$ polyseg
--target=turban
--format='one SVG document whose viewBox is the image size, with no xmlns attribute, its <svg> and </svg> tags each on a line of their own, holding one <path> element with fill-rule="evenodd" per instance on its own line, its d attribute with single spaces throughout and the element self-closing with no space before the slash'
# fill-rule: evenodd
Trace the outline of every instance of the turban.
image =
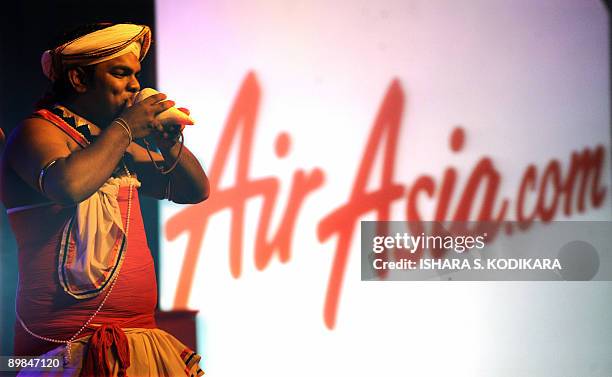
<svg viewBox="0 0 612 377">
<path fill-rule="evenodd" d="M 149 26 L 129 24 L 117 24 L 79 37 L 59 46 L 54 49 L 45 51 L 42 56 L 41 61 L 44 74 L 52 81 L 56 81 L 67 67 L 76 66 L 83 66 L 97 64 L 131 52 L 140 60 L 144 59 L 150 46 L 151 40 L 151 31 Z"/>
</svg>

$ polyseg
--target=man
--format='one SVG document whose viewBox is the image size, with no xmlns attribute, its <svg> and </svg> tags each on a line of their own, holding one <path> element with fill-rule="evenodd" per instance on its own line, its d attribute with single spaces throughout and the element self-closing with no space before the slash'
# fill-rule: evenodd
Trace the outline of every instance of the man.
<svg viewBox="0 0 612 377">
<path fill-rule="evenodd" d="M 65 362 L 63 375 L 169 375 L 201 375 L 198 365 L 199 357 L 170 335 L 156 328 L 153 315 L 157 299 L 153 262 L 146 242 L 138 198 L 142 194 L 179 203 L 197 203 L 206 199 L 209 191 L 208 180 L 198 161 L 180 141 L 181 128 L 160 123 L 156 116 L 175 105 L 161 93 L 134 104 L 134 96 L 140 89 L 138 78 L 140 63 L 147 53 L 152 37 L 147 26 L 125 24 L 98 24 L 81 29 L 56 48 L 43 54 L 43 71 L 53 83 L 53 92 L 44 105 L 13 132 L 7 143 L 2 162 L 1 198 L 7 210 L 19 249 L 19 280 L 16 306 L 15 355 L 61 355 Z M 146 137 L 154 138 L 160 151 L 158 155 L 133 142 Z"/>
</svg>

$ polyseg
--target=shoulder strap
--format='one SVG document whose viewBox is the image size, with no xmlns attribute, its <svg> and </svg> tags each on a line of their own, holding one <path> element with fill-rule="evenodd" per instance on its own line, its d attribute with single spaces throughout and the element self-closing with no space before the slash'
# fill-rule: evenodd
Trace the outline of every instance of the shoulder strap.
<svg viewBox="0 0 612 377">
<path fill-rule="evenodd" d="M 72 127 L 61 118 L 50 111 L 46 109 L 41 109 L 34 112 L 33 116 L 42 118 L 50 122 L 60 129 L 69 136 L 83 148 L 89 145 L 89 141 L 80 133 Z"/>
</svg>

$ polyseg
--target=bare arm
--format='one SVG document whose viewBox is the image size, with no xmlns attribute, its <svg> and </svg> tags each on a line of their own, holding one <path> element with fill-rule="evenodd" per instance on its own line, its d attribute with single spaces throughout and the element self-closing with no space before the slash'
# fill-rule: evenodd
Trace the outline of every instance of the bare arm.
<svg viewBox="0 0 612 377">
<path fill-rule="evenodd" d="M 93 144 L 82 150 L 76 149 L 70 138 L 60 130 L 43 119 L 32 118 L 27 120 L 17 131 L 7 147 L 7 157 L 12 168 L 25 182 L 38 191 L 39 173 L 52 161 L 57 161 L 45 171 L 43 194 L 51 200 L 63 203 L 74 203 L 82 201 L 94 193 L 108 179 L 126 151 L 130 140 L 126 131 L 120 124 L 113 123 L 104 129 Z M 159 102 L 165 95 L 156 95 L 125 111 L 121 116 L 129 119 L 130 130 L 134 137 L 141 137 L 149 135 L 153 130 L 149 125 L 153 121 L 156 114 L 172 106 L 172 101 Z"/>
<path fill-rule="evenodd" d="M 207 177 L 198 161 L 192 153 L 184 146 L 182 147 L 177 143 L 171 146 L 161 146 L 160 151 L 163 156 L 167 166 L 172 166 L 178 160 L 176 167 L 170 174 L 170 184 L 169 199 L 178 203 L 196 203 L 207 199 L 209 195 L 209 182 Z"/>
<path fill-rule="evenodd" d="M 118 126 L 112 126 L 104 130 L 96 142 L 82 150 L 71 151 L 69 137 L 56 127 L 43 119 L 33 118 L 25 121 L 10 141 L 7 150 L 7 157 L 12 168 L 25 182 L 38 191 L 38 183 L 41 170 L 52 161 L 56 161 L 46 172 L 44 180 L 44 190 L 43 194 L 53 201 L 64 203 L 74 203 L 79 202 L 91 195 L 108 179 L 119 162 L 128 143 L 128 139 L 124 131 Z"/>
<path fill-rule="evenodd" d="M 184 145 L 176 168 L 169 174 L 163 175 L 156 169 L 145 149 L 133 143 L 129 150 L 137 164 L 137 171 L 142 184 L 141 191 L 145 194 L 160 199 L 166 198 L 177 203 L 197 203 L 207 199 L 209 194 L 209 181 L 204 171 L 195 156 Z M 161 154 L 152 152 L 152 156 L 158 165 L 162 165 L 167 168 L 173 165 L 177 157 L 181 145 L 177 144 L 161 148 Z"/>
</svg>

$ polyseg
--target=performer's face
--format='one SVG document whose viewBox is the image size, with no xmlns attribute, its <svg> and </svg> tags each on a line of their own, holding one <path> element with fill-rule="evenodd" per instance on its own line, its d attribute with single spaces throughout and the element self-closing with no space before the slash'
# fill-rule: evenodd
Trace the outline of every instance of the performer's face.
<svg viewBox="0 0 612 377">
<path fill-rule="evenodd" d="M 98 121 L 102 122 L 101 127 L 103 127 L 116 117 L 127 107 L 132 105 L 134 96 L 140 89 L 138 77 L 141 67 L 139 60 L 133 53 L 128 53 L 107 61 L 98 64 L 95 69 L 93 86 L 88 89 L 92 101 L 95 101 L 97 108 Z"/>
</svg>

